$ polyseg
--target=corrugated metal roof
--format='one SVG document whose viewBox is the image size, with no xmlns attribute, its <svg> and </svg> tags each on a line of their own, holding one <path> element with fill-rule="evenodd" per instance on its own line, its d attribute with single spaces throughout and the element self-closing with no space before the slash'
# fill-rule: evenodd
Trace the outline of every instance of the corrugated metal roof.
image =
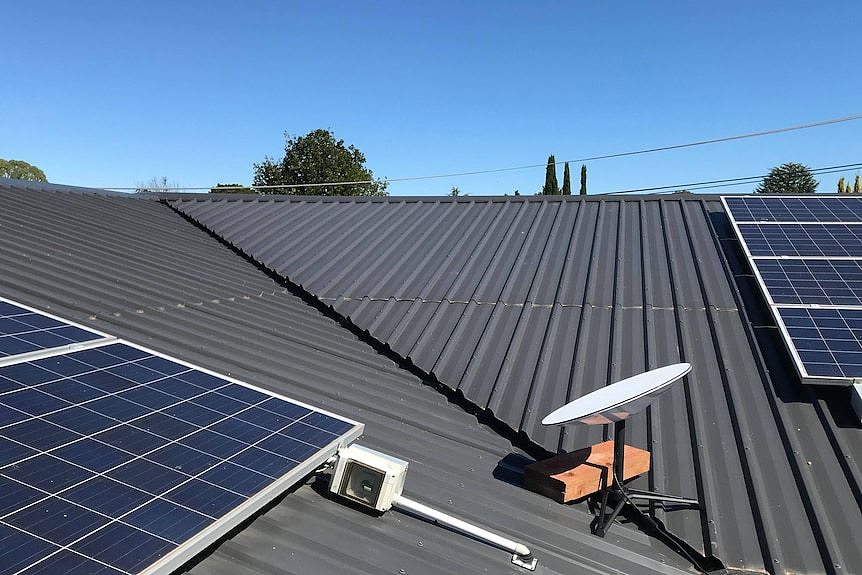
<svg viewBox="0 0 862 575">
<path fill-rule="evenodd" d="M 862 572 L 862 553 L 855 536 L 862 531 L 859 460 L 862 455 L 862 434 L 840 392 L 815 392 L 799 384 L 753 285 L 719 202 L 715 198 L 653 197 L 608 199 L 555 198 L 373 199 L 258 198 L 177 200 L 172 205 L 264 266 L 308 292 L 502 424 L 548 450 L 569 450 L 601 440 L 600 430 L 582 427 L 542 428 L 540 418 L 568 400 L 633 373 L 684 359 L 695 366 L 686 383 L 632 423 L 631 442 L 650 447 L 655 457 L 648 484 L 660 490 L 700 496 L 703 512 L 677 511 L 659 516 L 697 550 L 720 557 L 728 567 L 781 573 Z"/>
<path fill-rule="evenodd" d="M 365 422 L 364 443 L 410 460 L 407 491 L 418 499 L 526 541 L 540 559 L 540 573 L 682 573 L 686 562 L 662 544 L 629 527 L 616 528 L 605 541 L 589 534 L 585 506 L 561 506 L 519 487 L 517 471 L 527 459 L 500 436 L 365 343 L 162 204 L 132 199 L 43 192 L 0 183 L 0 285 L 2 294 L 111 333 Z M 195 573 L 254 574 L 365 573 L 520 573 L 505 553 L 396 512 L 376 518 L 328 498 L 320 483 L 298 487 L 225 541 L 191 569 Z"/>
</svg>

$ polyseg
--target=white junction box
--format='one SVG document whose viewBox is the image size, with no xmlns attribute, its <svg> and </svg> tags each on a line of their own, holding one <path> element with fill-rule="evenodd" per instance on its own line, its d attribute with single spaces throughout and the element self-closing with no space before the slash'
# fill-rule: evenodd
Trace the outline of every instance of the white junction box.
<svg viewBox="0 0 862 575">
<path fill-rule="evenodd" d="M 360 445 L 354 444 L 339 450 L 337 463 L 331 479 L 330 490 L 334 493 L 367 507 L 383 512 L 391 508 L 393 503 L 402 493 L 408 466 L 408 462 Z"/>
</svg>

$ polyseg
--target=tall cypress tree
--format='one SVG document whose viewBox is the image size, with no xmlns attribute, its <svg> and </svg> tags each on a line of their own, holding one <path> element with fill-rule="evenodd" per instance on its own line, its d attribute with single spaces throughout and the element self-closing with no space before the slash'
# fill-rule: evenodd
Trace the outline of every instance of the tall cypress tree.
<svg viewBox="0 0 862 575">
<path fill-rule="evenodd" d="M 555 159 L 554 155 L 550 155 L 547 163 L 545 184 L 542 190 L 542 194 L 547 195 L 558 195 L 560 191 L 558 185 L 555 167 Z"/>
<path fill-rule="evenodd" d="M 567 161 L 564 166 L 563 185 L 562 184 L 561 195 L 571 195 L 571 188 L 570 173 L 569 164 Z"/>
<path fill-rule="evenodd" d="M 587 195 L 587 169 L 585 164 L 582 164 L 580 178 L 580 195 Z"/>
<path fill-rule="evenodd" d="M 860 181 L 860 175 L 857 174 L 855 177 L 854 184 L 853 192 L 857 194 L 862 193 L 862 181 Z"/>
<path fill-rule="evenodd" d="M 838 183 L 838 193 L 845 193 L 845 181 L 843 176 L 839 178 Z"/>
</svg>

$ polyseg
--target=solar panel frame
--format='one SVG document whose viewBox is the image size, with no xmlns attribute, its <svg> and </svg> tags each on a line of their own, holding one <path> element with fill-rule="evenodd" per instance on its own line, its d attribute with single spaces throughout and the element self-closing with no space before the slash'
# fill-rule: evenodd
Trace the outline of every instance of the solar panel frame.
<svg viewBox="0 0 862 575">
<path fill-rule="evenodd" d="M 802 255 L 798 253 L 778 254 L 773 251 L 768 255 L 753 253 L 740 226 L 760 225 L 764 227 L 771 226 L 826 226 L 835 225 L 853 227 L 854 236 L 862 237 L 862 225 L 862 198 L 848 198 L 830 197 L 814 198 L 798 196 L 747 196 L 722 196 L 721 201 L 736 236 L 751 267 L 753 274 L 768 305 L 801 380 L 805 383 L 819 385 L 850 385 L 855 381 L 857 376 L 816 374 L 810 373 L 802 356 L 796 346 L 787 324 L 781 314 L 781 309 L 835 309 L 862 310 L 862 306 L 855 305 L 806 303 L 793 304 L 776 302 L 758 265 L 762 261 L 786 261 L 859 262 L 862 266 L 862 254 L 850 256 L 844 248 L 845 255 Z M 832 210 L 828 216 L 819 215 L 820 219 L 809 220 L 797 215 L 788 220 L 783 220 L 755 215 L 754 211 L 740 209 L 741 200 L 754 201 L 760 205 L 790 200 L 803 204 L 807 201 L 814 201 L 821 205 L 830 206 L 821 202 L 853 200 L 854 204 L 859 203 L 853 210 L 859 214 L 853 216 L 853 221 L 847 222 L 830 218 L 837 217 L 837 210 Z M 735 214 L 749 214 L 748 219 L 737 221 Z"/>
<path fill-rule="evenodd" d="M 0 305 L 7 304 L 63 324 L 68 327 L 92 333 L 95 338 L 83 341 L 75 341 L 64 345 L 47 347 L 21 353 L 5 355 L 0 355 L 0 366 L 16 363 L 33 358 L 39 358 L 46 354 L 52 354 L 56 351 L 74 351 L 102 345 L 107 342 L 116 341 L 115 337 L 103 332 L 66 319 L 58 316 L 12 300 L 6 297 L 0 296 Z"/>
<path fill-rule="evenodd" d="M 243 500 L 224 514 L 138 573 L 150 575 L 171 573 L 191 560 L 202 551 L 228 533 L 304 477 L 320 466 L 342 446 L 350 443 L 362 434 L 365 425 L 348 418 L 288 397 L 284 395 L 217 372 L 129 341 L 109 337 L 76 349 L 56 348 L 42 351 L 38 354 L 27 354 L 15 356 L 16 362 L 8 361 L 2 367 L 12 367 L 42 360 L 62 359 L 72 354 L 90 349 L 113 348 L 117 345 L 128 346 L 140 352 L 184 367 L 198 374 L 215 378 L 237 387 L 229 387 L 230 394 L 225 395 L 225 410 L 230 409 L 230 402 L 238 402 L 253 392 L 264 394 L 267 398 L 255 404 L 245 404 L 247 410 L 275 398 L 308 411 L 301 418 L 290 422 L 291 427 L 310 417 L 309 423 L 319 422 L 325 418 L 332 418 L 348 426 L 347 430 L 339 433 L 327 430 L 334 438 L 302 459 L 297 465 L 281 473 L 264 487 Z M 199 480 L 201 476 L 217 470 L 229 461 L 225 458 L 218 458 L 222 462 L 193 475 L 191 481 Z M 57 551 L 53 551 L 49 557 L 69 552 L 70 547 L 63 546 Z M 302 433 L 314 433 L 317 428 L 307 425 L 302 428 Z M 317 433 L 318 443 L 327 439 L 326 434 Z M 221 421 L 231 420 L 234 415 L 227 414 Z M 46 560 L 44 556 L 36 560 L 35 564 Z M 212 393 L 202 386 L 201 391 L 207 394 Z M 152 408 L 143 418 L 158 410 Z M 24 569 L 31 569 L 34 564 L 24 565 Z M 7 422 L 7 426 L 17 425 L 18 422 Z M 274 437 L 277 433 L 273 431 L 266 439 Z M 278 403 L 273 409 L 286 405 Z M 49 381 L 36 385 L 50 385 Z M 284 430 L 288 427 L 283 426 L 277 429 Z M 202 378 L 197 383 L 204 385 Z"/>
</svg>

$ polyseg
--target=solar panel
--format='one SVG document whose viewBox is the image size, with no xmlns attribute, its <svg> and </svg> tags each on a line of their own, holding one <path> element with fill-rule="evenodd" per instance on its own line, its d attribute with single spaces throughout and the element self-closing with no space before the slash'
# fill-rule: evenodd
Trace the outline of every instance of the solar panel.
<svg viewBox="0 0 862 575">
<path fill-rule="evenodd" d="M 808 383 L 847 384 L 862 376 L 862 347 L 858 336 L 862 331 L 862 197 L 737 196 L 721 198 L 733 225 L 802 379 Z"/>
<path fill-rule="evenodd" d="M 792 308 L 778 307 L 779 313 L 807 375 L 814 377 L 851 378 L 862 377 L 862 309 L 841 309 Z"/>
<path fill-rule="evenodd" d="M 101 346 L 0 366 L 0 574 L 96 573 L 105 574 L 167 573 L 177 568 L 322 463 L 339 448 L 361 434 L 362 425 L 130 344 L 107 342 Z"/>
<path fill-rule="evenodd" d="M 778 304 L 818 305 L 833 306 L 862 306 L 862 260 L 808 259 L 775 259 L 757 258 L 753 261 L 773 303 Z"/>
<path fill-rule="evenodd" d="M 852 197 L 831 197 L 819 198 L 815 197 L 761 196 L 723 197 L 729 212 L 736 222 L 862 222 L 862 198 Z"/>
<path fill-rule="evenodd" d="M 12 303 L 0 298 L 0 358 L 21 354 L 35 352 L 68 345 L 102 339 L 104 335 L 82 328 L 48 315 Z"/>
<path fill-rule="evenodd" d="M 862 257 L 862 225 L 831 224 L 758 224 L 740 223 L 738 228 L 752 256 L 843 257 Z"/>
</svg>

